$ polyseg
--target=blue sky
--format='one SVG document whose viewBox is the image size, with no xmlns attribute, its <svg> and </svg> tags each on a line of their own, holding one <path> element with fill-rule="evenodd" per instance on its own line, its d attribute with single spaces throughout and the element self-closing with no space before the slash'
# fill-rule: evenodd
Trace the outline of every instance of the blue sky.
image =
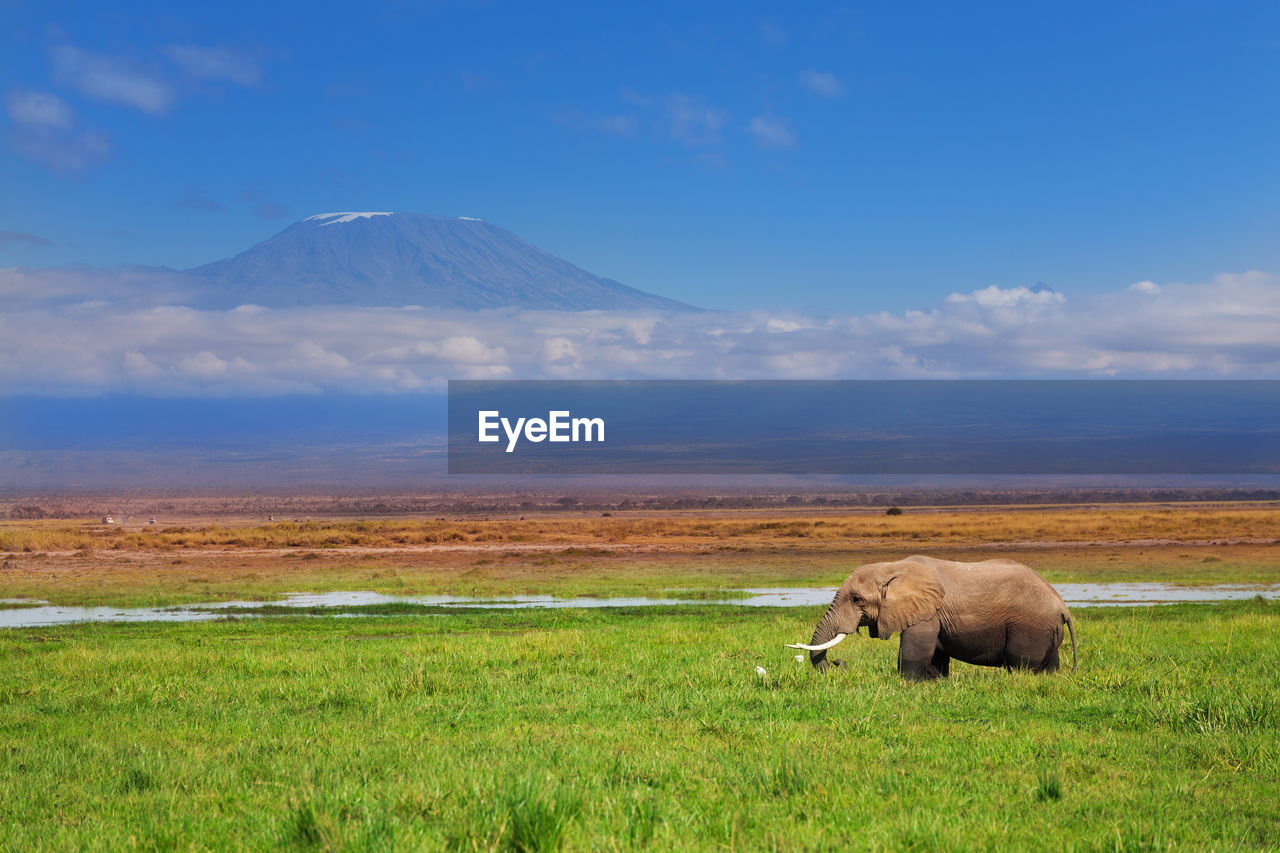
<svg viewBox="0 0 1280 853">
<path fill-rule="evenodd" d="M 494 3 L 118 4 L 0 3 L 0 135 L 0 266 L 141 263 L 187 267 L 235 253 L 308 214 L 331 210 L 395 210 L 483 217 L 582 267 L 643 289 L 716 308 L 862 313 L 929 308 L 953 293 L 1045 283 L 1072 296 L 1114 292 L 1138 281 L 1203 282 L 1220 273 L 1280 270 L 1280 133 L 1280 6 L 1274 3 L 829 5 L 736 3 L 538 4 Z"/>
</svg>

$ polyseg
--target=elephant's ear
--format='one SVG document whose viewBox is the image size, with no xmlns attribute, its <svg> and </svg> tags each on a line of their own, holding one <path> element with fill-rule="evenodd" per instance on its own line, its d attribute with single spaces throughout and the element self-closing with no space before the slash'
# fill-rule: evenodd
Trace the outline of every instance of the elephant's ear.
<svg viewBox="0 0 1280 853">
<path fill-rule="evenodd" d="M 934 616 L 943 599 L 943 588 L 937 571 L 930 565 L 913 561 L 901 561 L 887 568 L 885 579 L 880 586 L 881 602 L 876 621 L 880 638 L 887 639 L 893 634 Z"/>
</svg>

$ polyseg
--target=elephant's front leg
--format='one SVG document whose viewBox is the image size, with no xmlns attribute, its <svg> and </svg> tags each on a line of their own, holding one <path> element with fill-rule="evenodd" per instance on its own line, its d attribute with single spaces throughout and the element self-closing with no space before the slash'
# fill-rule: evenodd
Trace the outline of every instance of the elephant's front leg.
<svg viewBox="0 0 1280 853">
<path fill-rule="evenodd" d="M 901 633 L 898 661 L 898 671 L 905 678 L 912 680 L 922 680 L 945 677 L 949 668 L 949 657 L 939 649 L 939 621 L 935 618 L 917 624 L 905 629 Z"/>
</svg>

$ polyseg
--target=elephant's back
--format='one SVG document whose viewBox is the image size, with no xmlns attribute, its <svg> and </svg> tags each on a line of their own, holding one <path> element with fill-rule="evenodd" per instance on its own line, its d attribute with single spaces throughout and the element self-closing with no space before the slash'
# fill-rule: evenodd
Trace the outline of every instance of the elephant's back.
<svg viewBox="0 0 1280 853">
<path fill-rule="evenodd" d="M 1066 605 L 1057 590 L 1030 567 L 1012 560 L 995 559 L 978 562 L 947 561 L 929 558 L 942 580 L 946 597 L 953 603 L 986 611 L 993 608 L 1016 610 L 1024 615 L 1034 615 L 1043 618 L 1054 618 L 1066 613 Z"/>
</svg>

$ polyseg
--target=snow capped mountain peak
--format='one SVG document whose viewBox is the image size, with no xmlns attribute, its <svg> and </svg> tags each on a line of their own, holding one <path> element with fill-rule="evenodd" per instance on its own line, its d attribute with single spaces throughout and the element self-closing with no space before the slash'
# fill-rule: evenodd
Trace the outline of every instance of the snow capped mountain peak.
<svg viewBox="0 0 1280 853">
<path fill-rule="evenodd" d="M 307 305 L 354 305 L 392 307 L 416 305 L 472 310 L 510 307 L 554 311 L 616 310 L 638 309 L 668 311 L 690 310 L 690 306 L 597 276 L 537 248 L 493 224 L 472 218 L 404 213 L 346 211 L 312 215 L 238 255 L 186 271 L 210 305 L 229 308 L 249 303 L 270 308 Z M 326 227 L 349 222 L 351 227 Z"/>
<path fill-rule="evenodd" d="M 393 215 L 393 212 L 334 212 L 314 215 L 306 217 L 303 221 L 313 221 L 322 226 L 351 222 L 357 219 Z"/>
</svg>

